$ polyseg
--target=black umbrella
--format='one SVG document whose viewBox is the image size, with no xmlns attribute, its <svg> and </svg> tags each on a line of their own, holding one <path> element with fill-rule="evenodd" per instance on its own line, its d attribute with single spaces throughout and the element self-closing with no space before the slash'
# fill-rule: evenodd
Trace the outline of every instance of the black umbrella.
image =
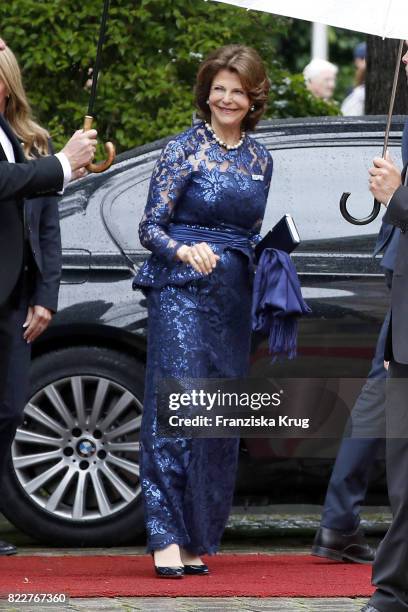
<svg viewBox="0 0 408 612">
<path fill-rule="evenodd" d="M 109 0 L 104 0 L 104 5 L 101 22 L 95 63 L 92 74 L 92 83 L 88 108 L 88 112 L 84 119 L 83 129 L 88 130 L 92 128 L 94 118 L 93 114 L 97 91 L 98 77 L 100 71 L 103 46 L 105 39 L 109 8 Z M 87 166 L 87 171 L 94 173 L 99 173 L 104 171 L 110 167 L 115 159 L 116 153 L 114 144 L 111 142 L 106 142 L 104 146 L 107 154 L 107 158 L 105 161 L 98 163 L 92 163 Z"/>
</svg>

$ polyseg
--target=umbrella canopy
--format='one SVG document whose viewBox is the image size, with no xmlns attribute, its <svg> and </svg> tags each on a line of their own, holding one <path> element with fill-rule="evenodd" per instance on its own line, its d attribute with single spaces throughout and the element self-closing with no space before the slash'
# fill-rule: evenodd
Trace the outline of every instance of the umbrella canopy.
<svg viewBox="0 0 408 612">
<path fill-rule="evenodd" d="M 284 16 L 291 17 L 357 31 L 368 34 L 381 36 L 385 38 L 408 39 L 408 22 L 405 18 L 407 5 L 405 0 L 285 0 L 213 0 L 215 1 Z"/>
</svg>

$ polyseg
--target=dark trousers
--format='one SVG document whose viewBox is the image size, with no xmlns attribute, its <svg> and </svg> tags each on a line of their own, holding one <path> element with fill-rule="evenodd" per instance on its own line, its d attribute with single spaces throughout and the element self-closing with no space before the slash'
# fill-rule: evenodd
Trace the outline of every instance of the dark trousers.
<svg viewBox="0 0 408 612">
<path fill-rule="evenodd" d="M 17 305 L 8 308 L 8 312 L 4 312 L 4 323 L 8 339 L 7 344 L 1 347 L 0 358 L 5 365 L 5 370 L 3 374 L 3 389 L 0 395 L 0 488 L 11 445 L 17 428 L 21 424 L 24 407 L 27 400 L 29 385 L 29 373 L 31 353 L 31 347 L 23 340 L 23 325 L 26 318 L 28 306 L 28 299 L 23 295 Z"/>
<path fill-rule="evenodd" d="M 0 306 L 0 401 L 4 394 L 6 385 L 10 356 L 10 348 L 12 341 L 12 335 L 10 332 L 11 328 L 10 325 L 11 309 L 8 304 Z"/>
<path fill-rule="evenodd" d="M 373 569 L 373 584 L 378 588 L 371 599 L 372 605 L 382 612 L 408 612 L 408 457 L 408 365 L 400 364 L 391 360 L 389 371 L 389 378 L 387 382 L 386 423 L 387 430 L 386 449 L 387 478 L 389 498 L 393 517 L 391 525 L 378 549 Z"/>
<path fill-rule="evenodd" d="M 350 533 L 358 527 L 360 520 L 360 510 L 365 498 L 369 482 L 370 470 L 374 460 L 384 446 L 384 436 L 385 413 L 385 383 L 387 373 L 383 365 L 384 357 L 384 349 L 387 335 L 390 313 L 387 313 L 378 337 L 375 354 L 367 380 L 354 406 L 349 425 L 351 430 L 347 433 L 352 437 L 345 437 L 342 441 L 328 487 L 323 510 L 321 522 L 322 526 L 328 528 Z"/>
</svg>

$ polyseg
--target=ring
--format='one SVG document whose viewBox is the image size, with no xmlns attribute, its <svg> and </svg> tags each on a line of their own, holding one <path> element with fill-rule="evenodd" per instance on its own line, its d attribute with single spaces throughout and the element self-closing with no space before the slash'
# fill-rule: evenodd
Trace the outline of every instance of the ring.
<svg viewBox="0 0 408 612">
<path fill-rule="evenodd" d="M 194 260 L 198 262 L 201 261 L 201 257 L 199 255 L 195 255 L 194 258 Z"/>
</svg>

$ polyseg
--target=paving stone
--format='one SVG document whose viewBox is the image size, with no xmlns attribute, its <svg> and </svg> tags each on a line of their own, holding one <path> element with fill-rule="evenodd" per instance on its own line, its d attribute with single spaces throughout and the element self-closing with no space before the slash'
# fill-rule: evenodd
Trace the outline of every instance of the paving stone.
<svg viewBox="0 0 408 612">
<path fill-rule="evenodd" d="M 129 609 L 121 600 L 121 598 L 72 598 L 69 603 L 69 606 L 75 610 L 85 610 L 90 612 L 94 610 L 100 610 L 105 612 L 116 611 L 121 611 Z"/>
<path fill-rule="evenodd" d="M 122 602 L 123 609 L 131 611 L 135 610 L 145 612 L 177 612 L 182 609 L 179 602 L 179 598 L 171 598 L 173 597 L 161 598 L 152 597 L 146 598 L 132 598 L 117 598 L 117 600 Z M 191 607 L 189 608 L 183 608 L 183 612 L 191 611 L 196 609 Z M 189 602 L 195 598 L 187 598 Z"/>
<path fill-rule="evenodd" d="M 24 603 L 14 604 L 7 602 L 2 601 L 0 604 L 0 610 L 10 612 L 20 611 L 25 612 L 62 612 L 65 610 L 70 611 L 74 610 L 67 604 L 60 604 L 57 606 L 49 604 L 37 603 L 39 604 Z"/>
<path fill-rule="evenodd" d="M 71 598 L 68 604 L 60 604 L 56 606 L 52 604 L 12 604 L 5 601 L 0 601 L 0 610 L 8 612 L 60 612 L 64 611 L 75 612 L 99 610 L 103 612 L 134 612 L 228 612 L 359 612 L 367 601 L 366 599 L 338 598 L 251 598 L 247 597 L 227 598 L 182 598 L 160 597 L 140 598 L 134 597 L 118 598 Z"/>
<path fill-rule="evenodd" d="M 165 598 L 150 597 L 152 598 L 125 598 L 105 599 L 101 598 L 83 599 L 71 599 L 69 607 L 65 608 L 59 607 L 57 611 L 62 612 L 63 609 L 79 611 L 86 610 L 91 612 L 93 610 L 130 612 L 135 611 L 147 612 L 151 611 L 158 612 L 359 612 L 367 601 L 366 599 L 338 598 L 253 598 Z M 39 612 L 38 608 L 33 612 Z M 26 607 L 22 610 L 28 611 Z"/>
</svg>

